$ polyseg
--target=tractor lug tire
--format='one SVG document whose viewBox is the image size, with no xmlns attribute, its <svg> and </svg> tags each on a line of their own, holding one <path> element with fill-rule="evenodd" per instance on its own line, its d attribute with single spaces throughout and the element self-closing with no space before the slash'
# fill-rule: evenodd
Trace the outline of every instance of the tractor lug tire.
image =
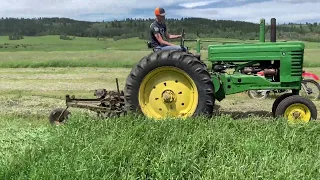
<svg viewBox="0 0 320 180">
<path fill-rule="evenodd" d="M 194 117 L 199 115 L 208 117 L 212 117 L 215 101 L 214 92 L 214 86 L 209 73 L 206 68 L 205 64 L 194 56 L 194 55 L 179 51 L 169 50 L 160 51 L 154 52 L 142 58 L 135 67 L 133 67 L 131 71 L 126 80 L 124 89 L 126 109 L 130 112 L 147 115 L 143 111 L 139 100 L 140 88 L 145 79 L 155 71 L 168 68 L 174 68 L 181 72 L 183 72 L 176 76 L 181 76 L 181 74 L 186 74 L 189 78 L 194 83 L 196 88 L 198 101 L 193 103 L 197 106 L 190 116 Z M 151 82 L 157 81 L 163 79 L 160 77 Z M 167 79 L 170 77 L 162 77 Z M 164 72 L 163 75 L 167 75 Z M 155 104 L 153 107 L 156 108 Z"/>
</svg>

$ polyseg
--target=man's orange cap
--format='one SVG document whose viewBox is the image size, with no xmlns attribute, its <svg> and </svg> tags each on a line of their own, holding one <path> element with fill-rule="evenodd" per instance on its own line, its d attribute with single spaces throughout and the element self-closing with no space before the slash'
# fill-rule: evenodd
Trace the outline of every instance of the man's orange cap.
<svg viewBox="0 0 320 180">
<path fill-rule="evenodd" d="M 158 16 L 165 16 L 165 10 L 163 8 L 159 7 L 158 6 L 155 10 L 155 15 Z"/>
</svg>

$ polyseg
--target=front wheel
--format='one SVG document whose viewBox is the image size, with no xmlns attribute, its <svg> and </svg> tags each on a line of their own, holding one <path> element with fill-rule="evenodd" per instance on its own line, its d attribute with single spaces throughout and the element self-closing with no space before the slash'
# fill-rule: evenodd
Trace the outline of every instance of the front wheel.
<svg viewBox="0 0 320 180">
<path fill-rule="evenodd" d="M 272 114 L 274 118 L 275 116 L 275 112 L 280 102 L 284 101 L 282 100 L 290 96 L 295 95 L 292 93 L 286 93 L 284 94 L 283 94 L 278 97 L 277 97 L 272 106 Z"/>
<path fill-rule="evenodd" d="M 310 100 L 306 98 L 302 97 L 298 95 L 292 95 L 283 99 L 279 104 L 276 109 L 275 114 L 276 117 L 282 117 L 286 118 L 289 122 L 295 122 L 297 121 L 308 122 L 311 120 L 316 120 L 317 118 L 317 110 L 315 104 Z"/>
<path fill-rule="evenodd" d="M 141 112 L 146 116 L 150 118 L 161 119 L 167 117 L 177 117 L 181 118 L 192 117 L 199 115 L 211 116 L 213 112 L 214 102 L 214 87 L 209 74 L 202 62 L 192 55 L 179 51 L 159 51 L 141 59 L 139 63 L 133 68 L 127 78 L 124 91 L 125 93 L 125 99 L 128 111 Z"/>
</svg>

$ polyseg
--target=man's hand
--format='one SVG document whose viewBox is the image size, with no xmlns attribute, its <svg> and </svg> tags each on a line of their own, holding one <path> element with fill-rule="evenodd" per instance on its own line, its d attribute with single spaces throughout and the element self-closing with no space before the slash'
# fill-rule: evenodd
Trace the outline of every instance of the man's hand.
<svg viewBox="0 0 320 180">
<path fill-rule="evenodd" d="M 170 35 L 167 31 L 166 33 L 166 37 L 169 39 L 175 39 L 180 38 L 183 36 L 181 35 Z"/>
<path fill-rule="evenodd" d="M 181 35 L 169 35 L 169 38 L 172 39 L 181 38 L 183 36 Z"/>
</svg>

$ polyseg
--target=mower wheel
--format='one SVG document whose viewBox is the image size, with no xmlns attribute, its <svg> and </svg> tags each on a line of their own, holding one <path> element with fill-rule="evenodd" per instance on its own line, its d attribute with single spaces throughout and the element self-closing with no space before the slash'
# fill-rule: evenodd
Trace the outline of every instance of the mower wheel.
<svg viewBox="0 0 320 180">
<path fill-rule="evenodd" d="M 133 68 L 127 78 L 124 90 L 126 106 L 127 111 L 142 113 L 149 118 L 160 119 L 168 117 L 175 117 L 179 118 L 194 117 L 200 115 L 211 117 L 212 115 L 215 101 L 214 92 L 214 86 L 209 73 L 203 63 L 196 57 L 194 55 L 179 51 L 165 50 L 152 53 L 149 55 L 141 59 L 139 63 Z"/>
<path fill-rule="evenodd" d="M 57 108 L 53 110 L 52 110 L 49 116 L 49 121 L 51 125 L 59 125 L 64 124 L 69 117 L 70 113 L 71 114 L 67 109 L 63 108 Z"/>
<path fill-rule="evenodd" d="M 302 86 L 300 91 L 300 95 L 302 96 L 306 96 L 308 99 L 315 100 L 313 101 L 319 100 L 320 96 L 320 86 L 318 82 L 312 79 L 305 79 L 303 80 L 302 81 Z M 316 87 L 313 90 L 312 87 L 309 86 L 312 85 Z M 314 93 L 314 97 L 313 95 Z"/>
<path fill-rule="evenodd" d="M 266 99 L 269 95 L 269 91 L 267 90 L 249 90 L 248 92 L 248 96 L 252 99 Z"/>
<path fill-rule="evenodd" d="M 293 95 L 288 97 L 287 97 L 281 101 L 276 109 L 275 114 L 276 117 L 282 117 L 286 118 L 289 122 L 293 122 L 298 121 L 308 122 L 311 120 L 316 120 L 317 118 L 317 110 L 315 104 L 310 100 L 306 98 L 302 97 L 298 95 Z"/>
<path fill-rule="evenodd" d="M 272 109 L 272 113 L 273 117 L 275 117 L 275 113 L 276 109 L 281 101 L 286 98 L 293 95 L 292 93 L 286 93 L 284 94 L 283 94 L 276 98 L 276 99 L 273 104 Z"/>
</svg>

